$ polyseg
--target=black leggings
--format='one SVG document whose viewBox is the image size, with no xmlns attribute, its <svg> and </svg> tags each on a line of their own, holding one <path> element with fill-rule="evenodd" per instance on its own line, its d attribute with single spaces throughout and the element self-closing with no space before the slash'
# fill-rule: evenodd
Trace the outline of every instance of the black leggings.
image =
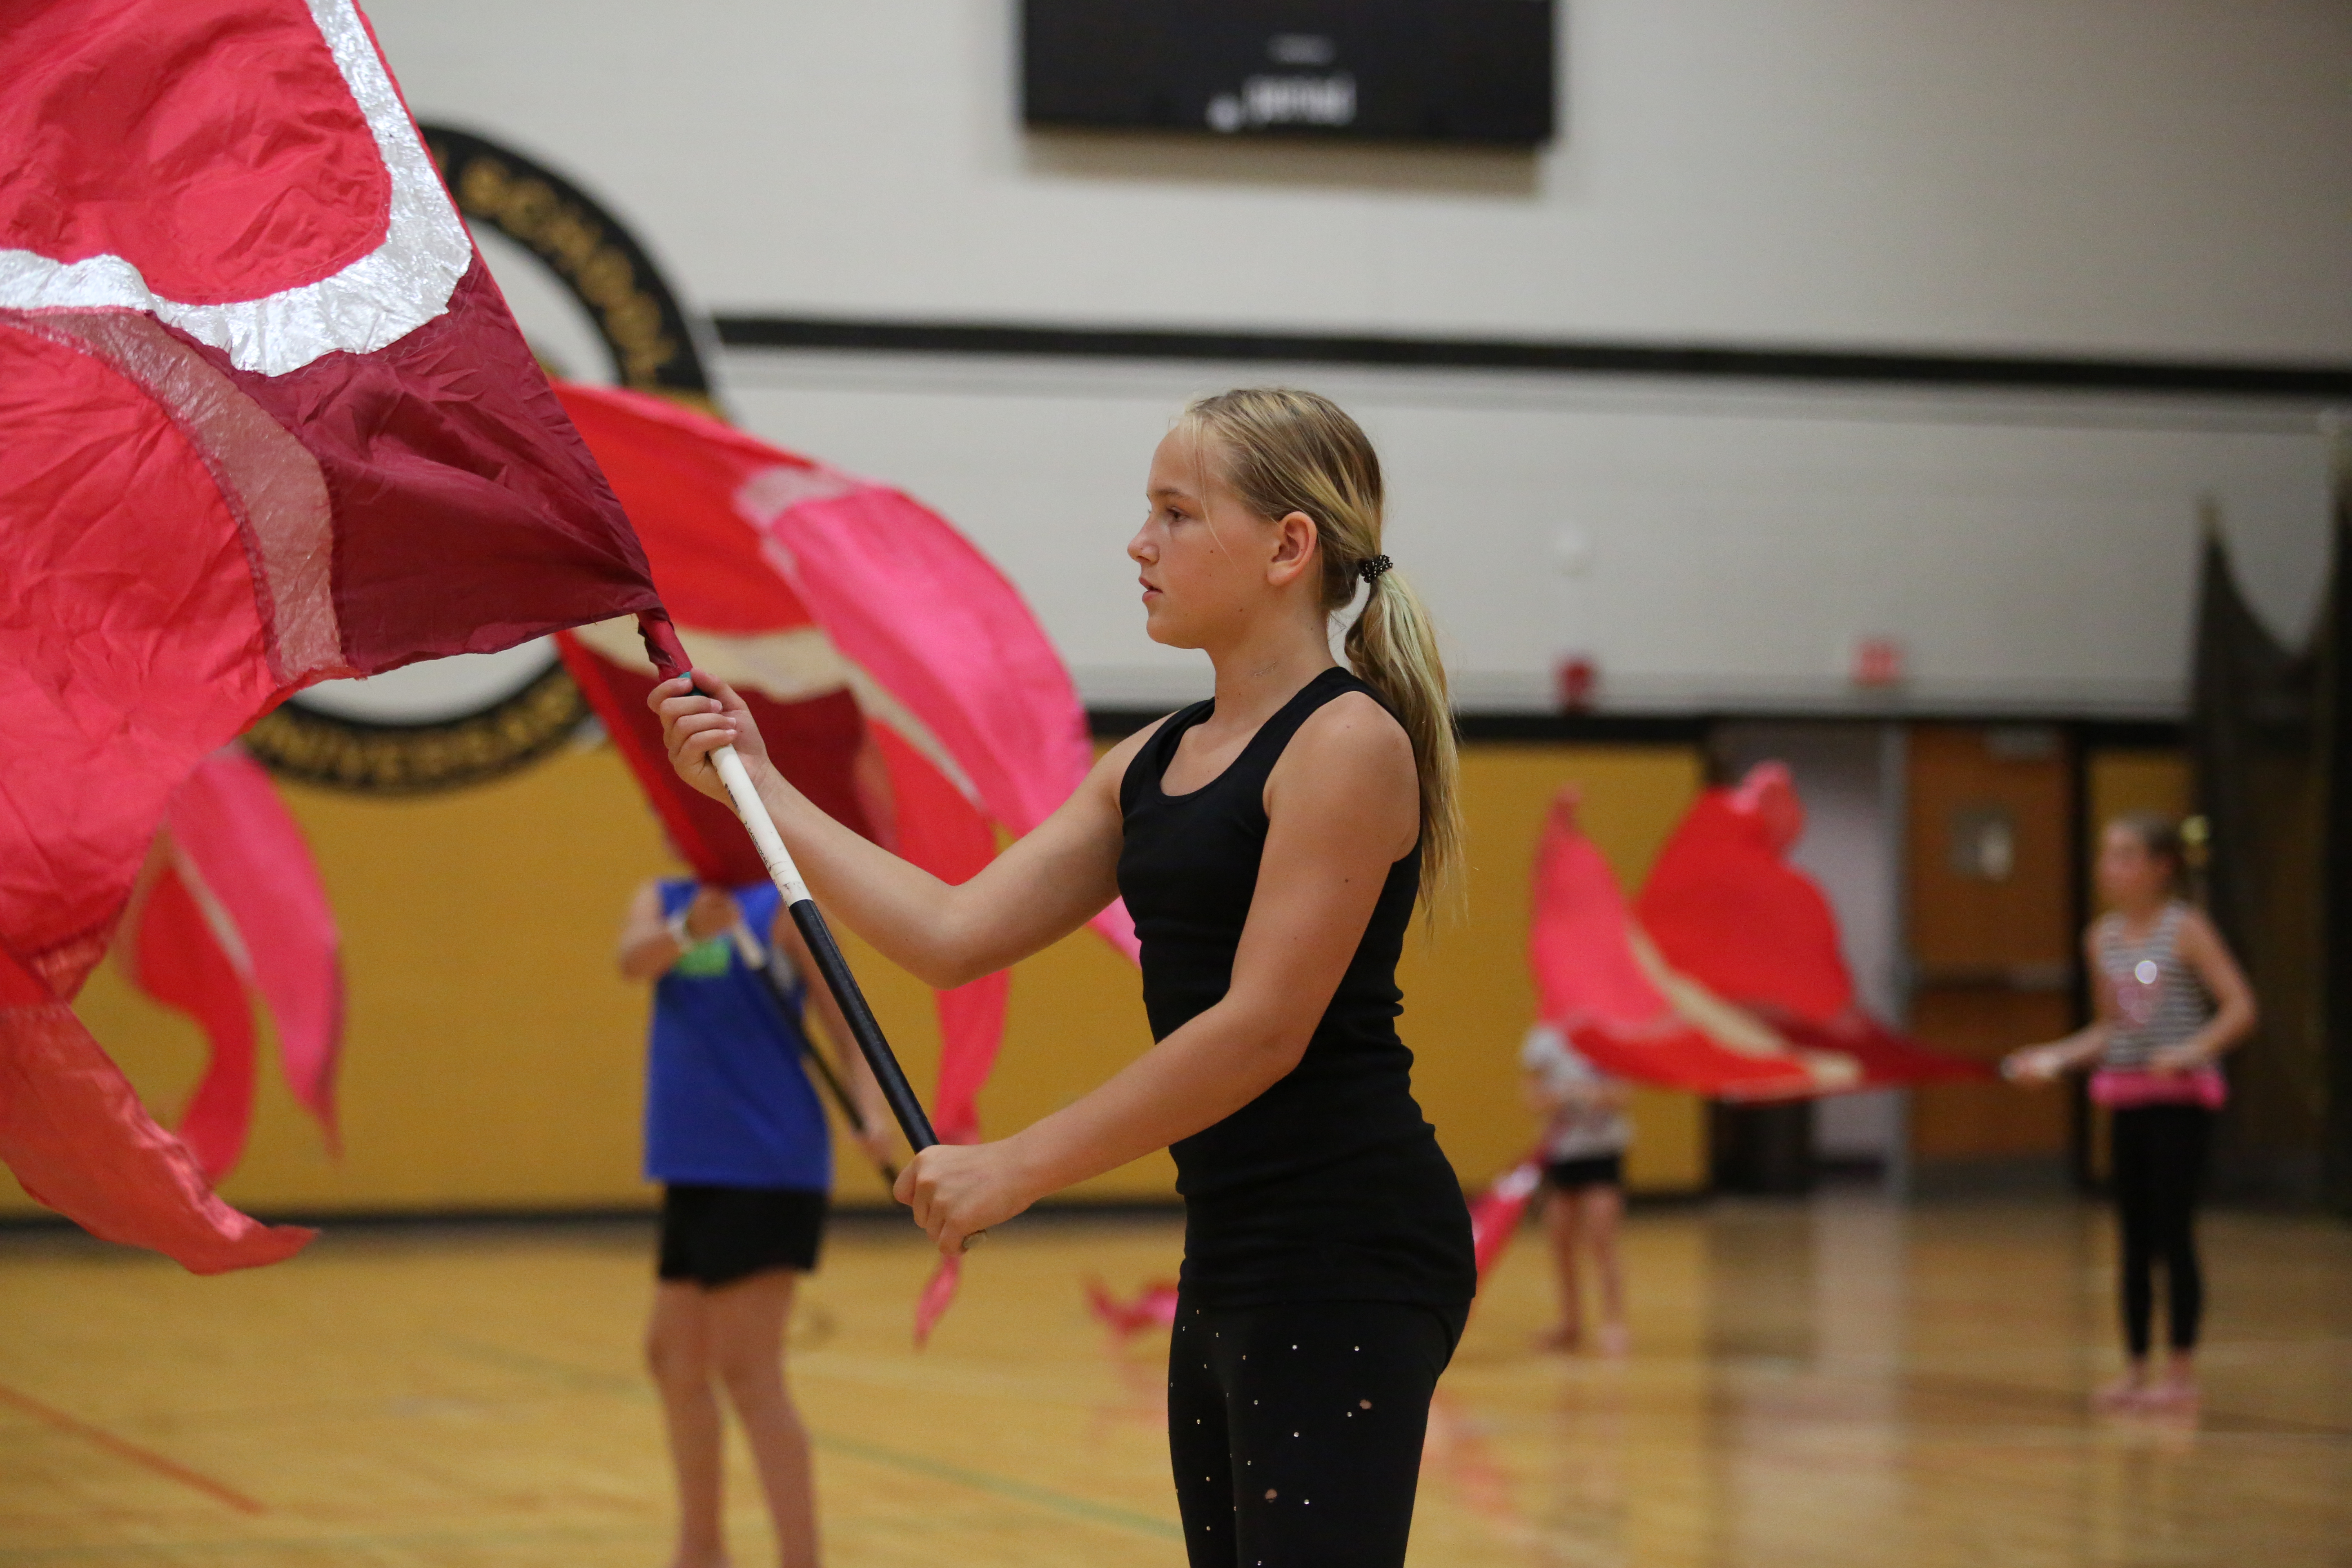
<svg viewBox="0 0 2352 1568">
<path fill-rule="evenodd" d="M 2193 1234 L 2194 1209 L 2204 1166 L 2211 1113 L 2200 1106 L 2166 1104 L 2118 1110 L 2112 1118 L 2113 1185 L 2121 1227 L 2121 1310 L 2129 1352 L 2135 1360 L 2146 1358 L 2151 1347 L 2155 1266 L 2160 1258 L 2168 1279 L 2169 1342 L 2176 1351 L 2187 1352 L 2197 1345 L 2203 1305 L 2203 1289 Z"/>
<path fill-rule="evenodd" d="M 1466 1320 L 1467 1307 L 1452 1310 L 1389 1302 L 1324 1301 L 1204 1310 L 1181 1300 L 1170 1352 L 1169 1425 L 1171 1464 L 1192 1568 L 1397 1568 L 1404 1560 L 1431 1397 Z"/>
</svg>

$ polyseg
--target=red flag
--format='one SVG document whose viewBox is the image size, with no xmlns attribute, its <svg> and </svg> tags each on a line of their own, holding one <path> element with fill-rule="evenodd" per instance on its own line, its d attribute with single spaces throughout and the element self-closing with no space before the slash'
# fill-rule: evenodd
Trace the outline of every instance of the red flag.
<svg viewBox="0 0 2352 1568">
<path fill-rule="evenodd" d="M 698 665 L 730 681 L 752 706 L 779 768 L 828 811 L 949 882 L 967 880 L 994 856 L 996 828 L 1025 833 L 1065 800 L 1092 763 L 1081 710 L 1057 654 L 1012 585 L 944 521 L 899 492 L 829 468 L 663 400 L 614 389 L 565 384 L 561 395 L 635 519 Z M 567 662 L 607 722 L 683 854 L 709 880 L 751 881 L 761 874 L 727 810 L 676 780 L 643 700 L 655 678 L 633 626 L 615 623 L 583 628 L 562 639 Z M 949 1142 L 978 1137 L 975 1100 L 1000 1040 L 1007 981 L 998 974 L 941 995 L 944 1049 L 933 1121 Z M 1116 905 L 1097 926 L 1132 953 L 1132 926 Z"/>
<path fill-rule="evenodd" d="M 0 936 L 61 1010 L 104 947 L 167 799 L 196 763 L 300 685 L 460 651 L 491 651 L 571 624 L 658 607 L 644 560 L 613 496 L 549 390 L 443 188 L 362 18 L 346 0 L 51 0 L 0 14 L 0 540 L 11 595 L 0 616 Z M 127 1095 L 107 1093 L 65 1138 L 0 1133 L 0 1155 L 50 1202 L 103 1235 L 184 1238 L 192 1221 L 210 1227 L 211 1241 L 172 1247 L 192 1268 L 272 1258 L 249 1225 L 133 1151 L 162 1136 Z M 0 1068 L 21 1096 L 52 1093 L 60 1019 L 31 1003 L 0 1029 Z M 122 1180 L 79 1179 L 111 1161 Z"/>
<path fill-rule="evenodd" d="M 318 1121 L 331 1150 L 338 1139 L 334 1094 L 344 1010 L 339 934 L 322 880 L 300 829 L 268 773 L 242 747 L 230 746 L 207 757 L 173 796 L 167 813 L 168 840 L 231 935 L 226 945 L 243 983 L 270 1015 L 278 1049 L 280 1070 L 296 1100 Z"/>
<path fill-rule="evenodd" d="M 1122 1342 L 1147 1329 L 1171 1328 L 1178 1311 L 1179 1288 L 1173 1281 L 1155 1280 L 1141 1287 L 1133 1301 L 1123 1301 L 1112 1294 L 1100 1277 L 1090 1277 L 1084 1286 L 1089 1309 L 1095 1318 Z"/>
<path fill-rule="evenodd" d="M 178 858 L 166 852 L 127 926 L 130 977 L 136 987 L 164 1006 L 187 1014 L 205 1031 L 210 1047 L 207 1066 L 175 1130 L 208 1179 L 217 1183 L 236 1164 L 248 1136 L 254 1098 L 256 1032 L 252 1008 L 229 944 L 236 939 L 211 921 L 210 900 L 193 889 Z"/>
<path fill-rule="evenodd" d="M 1037 826 L 1079 784 L 1093 762 L 1081 708 L 1059 657 L 1011 583 L 950 524 L 899 491 L 835 470 L 666 401 L 616 389 L 565 384 L 563 402 L 635 520 L 696 664 L 730 682 L 751 707 L 779 769 L 832 814 L 950 883 L 969 879 L 994 856 L 998 827 L 1018 835 Z M 602 716 L 681 852 L 705 879 L 731 883 L 757 879 L 762 871 L 725 809 L 677 780 L 644 700 L 656 677 L 633 626 L 616 621 L 562 638 L 567 665 Z M 942 1141 L 978 1141 L 977 1099 L 1000 1047 L 1011 983 L 1001 972 L 938 996 L 943 1046 L 932 1120 Z M 916 1314 L 919 1345 L 954 1298 L 961 1262 L 946 1258 L 925 1289 Z M 1123 908 L 1116 903 L 1093 923 L 1132 958 L 1136 941 Z"/>
<path fill-rule="evenodd" d="M 1787 1040 L 1667 969 L 1630 919 L 1611 868 L 1575 825 L 1576 793 L 1570 788 L 1555 802 L 1538 847 L 1528 952 L 1542 1017 L 1557 1025 L 1596 1067 L 1617 1076 L 1719 1096 L 1769 1098 L 1811 1093 L 1841 1076 L 1829 1062 L 1791 1050 Z"/>
<path fill-rule="evenodd" d="M 1709 788 L 1691 805 L 1655 862 L 1633 908 L 1666 961 L 1726 997 L 1747 1003 L 1769 1003 L 1798 1017 L 1825 1022 L 1853 1005 L 1853 986 L 1840 950 L 1835 913 L 1818 885 L 1782 858 L 1803 834 L 1804 814 L 1787 767 L 1769 762 L 1753 768 L 1737 789 Z"/>
<path fill-rule="evenodd" d="M 1497 1177 L 1470 1206 L 1476 1276 L 1481 1289 L 1492 1268 L 1506 1250 L 1542 1182 L 1542 1164 L 1538 1154 L 1532 1154 Z"/>
<path fill-rule="evenodd" d="M 1886 1026 L 1859 1007 L 1832 904 L 1816 882 L 1784 858 L 1804 832 L 1804 812 L 1786 765 L 1769 762 L 1754 767 L 1736 789 L 1710 788 L 1694 804 L 1658 858 L 1635 907 L 1639 919 L 1666 963 L 1718 995 L 1742 1005 L 1800 1046 L 1845 1055 L 1859 1064 L 1859 1087 L 1982 1078 L 1989 1070 L 1978 1064 L 1948 1057 Z"/>
<path fill-rule="evenodd" d="M 341 1026 L 343 993 L 335 922 L 307 845 L 265 771 L 239 748 L 231 745 L 205 759 L 173 797 L 142 891 L 134 895 L 116 947 L 134 984 L 156 1000 L 190 1015 L 207 1033 L 212 1059 L 176 1130 L 211 1179 L 218 1181 L 235 1165 L 246 1141 L 253 1109 L 256 1001 L 271 1013 L 283 1073 L 297 1100 L 319 1120 L 331 1149 L 336 1141 L 332 1092 Z"/>
<path fill-rule="evenodd" d="M 164 1252 L 195 1273 L 207 1274 L 278 1261 L 297 1251 L 316 1233 L 299 1227 L 262 1226 L 215 1197 L 194 1154 L 145 1114 L 128 1082 L 49 986 L 0 944 L 0 1150 L 32 1197 L 73 1217 L 100 1238 Z"/>
</svg>

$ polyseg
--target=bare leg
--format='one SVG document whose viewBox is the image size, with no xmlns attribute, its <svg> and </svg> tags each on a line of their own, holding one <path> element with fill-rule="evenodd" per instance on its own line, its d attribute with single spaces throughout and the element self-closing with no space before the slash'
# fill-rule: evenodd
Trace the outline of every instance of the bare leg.
<svg viewBox="0 0 2352 1568">
<path fill-rule="evenodd" d="M 782 1366 L 782 1340 L 799 1276 L 794 1271 L 768 1270 L 710 1293 L 712 1364 L 744 1431 L 769 1508 L 782 1568 L 814 1568 L 819 1561 L 810 1445 L 806 1431 L 785 1387 Z"/>
<path fill-rule="evenodd" d="M 1579 1228 L 1579 1203 L 1577 1193 L 1554 1191 L 1548 1195 L 1544 1219 L 1559 1293 L 1560 1315 L 1559 1324 L 1538 1338 L 1544 1349 L 1574 1350 L 1583 1342 L 1578 1258 Z"/>
<path fill-rule="evenodd" d="M 678 1526 L 673 1568 L 722 1568 L 727 1561 L 721 1515 L 724 1430 L 712 1383 L 708 1296 L 691 1282 L 664 1281 L 657 1285 L 646 1343 L 647 1364 L 661 1397 L 678 1497 Z"/>
<path fill-rule="evenodd" d="M 1604 1355 L 1623 1356 L 1631 1343 L 1625 1317 L 1623 1284 L 1618 1241 L 1622 1210 L 1622 1194 L 1616 1185 L 1604 1184 L 1587 1187 L 1578 1196 L 1583 1237 L 1598 1279 L 1601 1308 L 1601 1326 L 1596 1342 Z"/>
</svg>

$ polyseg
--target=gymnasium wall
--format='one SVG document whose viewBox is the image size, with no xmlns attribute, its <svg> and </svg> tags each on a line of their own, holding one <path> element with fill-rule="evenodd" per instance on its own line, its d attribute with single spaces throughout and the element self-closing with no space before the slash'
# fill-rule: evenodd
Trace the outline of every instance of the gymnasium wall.
<svg viewBox="0 0 2352 1568">
<path fill-rule="evenodd" d="M 1559 658 L 1581 654 L 1598 664 L 1600 707 L 1646 711 L 2172 716 L 2183 710 L 2201 502 L 2218 504 L 2238 558 L 2282 626 L 2305 623 L 2324 574 L 2326 452 L 2311 413 L 2000 395 L 1618 384 L 1569 376 L 1284 366 L 950 361 L 909 356 L 743 351 L 724 359 L 737 416 L 770 439 L 901 485 L 953 518 L 1013 576 L 1063 649 L 1088 700 L 1098 705 L 1172 703 L 1205 694 L 1203 666 L 1144 640 L 1125 544 L 1141 516 L 1140 487 L 1150 451 L 1187 398 L 1229 385 L 1288 380 L 1330 393 L 1359 416 L 1380 447 L 1390 488 L 1388 550 L 1431 601 L 1460 702 L 1486 711 L 1549 708 Z M 1909 667 L 1901 689 L 1859 694 L 1850 681 L 1853 644 L 1874 635 L 1899 639 Z"/>
<path fill-rule="evenodd" d="M 1013 0 L 898 0 L 879 5 L 741 0 L 655 7 L 616 0 L 375 0 L 367 7 L 415 110 L 511 140 L 584 176 L 651 239 L 690 294 L 712 310 L 912 320 L 984 320 L 2293 360 L 2351 358 L 2352 142 L 2352 16 L 2336 0 L 1561 0 L 1561 136 L 1538 153 L 1026 133 L 1018 122 Z"/>
<path fill-rule="evenodd" d="M 335 1158 L 266 1068 L 254 1136 L 242 1165 L 221 1188 L 232 1203 L 263 1213 L 605 1209 L 649 1205 L 653 1192 L 638 1177 L 646 991 L 619 979 L 610 960 L 621 910 L 637 879 L 669 869 L 656 825 L 614 753 L 607 747 L 565 754 L 493 785 L 441 795 L 385 801 L 288 786 L 285 792 L 312 846 L 343 931 L 351 1001 L 341 1090 L 344 1150 Z M 1470 914 L 1427 946 L 1414 938 L 1402 973 L 1421 1099 L 1465 1183 L 1478 1184 L 1525 1152 L 1536 1128 L 1520 1102 L 1515 1056 L 1533 1006 L 1524 964 L 1527 869 L 1546 803 L 1563 782 L 1583 786 L 1588 829 L 1632 888 L 1698 785 L 1698 757 L 1685 747 L 1479 746 L 1465 765 L 1472 869 Z M 1001 1133 L 1028 1123 L 1096 1084 L 1150 1043 L 1133 966 L 1084 931 L 1016 969 L 1005 1047 L 982 1105 L 984 1125 Z M 194 1027 L 130 992 L 110 963 L 93 977 L 77 1009 L 162 1119 L 175 1119 L 203 1065 Z M 1704 1184 L 1698 1107 L 1685 1096 L 1643 1093 L 1632 1181 L 1654 1192 Z M 939 1048 L 929 992 L 851 940 L 845 943 L 888 1034 L 928 1095 Z M 1096 1201 L 1171 1197 L 1172 1167 L 1162 1154 L 1100 1178 L 1073 1194 Z M 885 1202 L 877 1177 L 844 1144 L 837 1189 L 845 1203 Z M 10 1182 L 0 1187 L 0 1215 L 40 1212 Z"/>
<path fill-rule="evenodd" d="M 485 132 L 572 174 L 622 213 L 699 307 L 731 316 L 1450 335 L 1518 340 L 2344 364 L 2352 354 L 2351 16 L 2333 0 L 2051 0 L 2045 4 L 1565 0 L 1562 136 L 1538 153 L 1026 133 L 1018 123 L 1012 0 L 536 6 L 382 0 L 372 12 L 419 114 Z M 1095 705 L 1173 702 L 1196 694 L 1196 676 L 1138 636 L 1123 556 L 1149 450 L 1186 397 L 1241 382 L 1297 380 L 1339 395 L 1381 441 L 1394 490 L 1394 554 L 1430 593 L 1469 706 L 1542 708 L 1561 657 L 1592 659 L 1604 707 L 1848 712 L 1856 640 L 1898 638 L 1911 679 L 1868 700 L 1897 712 L 2171 715 L 2182 707 L 2200 505 L 2216 503 L 2253 597 L 2282 633 L 2300 630 L 2321 579 L 2326 468 L 2314 398 L 2102 393 L 766 350 L 736 346 L 719 357 L 733 414 L 767 437 L 908 488 L 966 527 L 1028 594 Z M 492 256 L 530 331 L 577 375 L 604 376 L 603 353 L 535 279 Z"/>
</svg>

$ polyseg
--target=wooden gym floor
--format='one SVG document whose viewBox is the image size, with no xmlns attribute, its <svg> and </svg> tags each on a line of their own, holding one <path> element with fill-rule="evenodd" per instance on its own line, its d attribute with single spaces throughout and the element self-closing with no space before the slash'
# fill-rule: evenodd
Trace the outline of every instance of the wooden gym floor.
<svg viewBox="0 0 2352 1568">
<path fill-rule="evenodd" d="M 2091 1418 L 2083 1395 L 2115 1367 L 2105 1219 L 2069 1202 L 1895 1205 L 1837 1196 L 1803 1204 L 1718 1204 L 1638 1212 L 1629 1232 L 1636 1353 L 1620 1364 L 1530 1352 L 1548 1305 L 1544 1260 L 1531 1234 L 1505 1262 L 1442 1389 L 1424 1476 L 1414 1563 L 1649 1568 L 2231 1563 L 2352 1565 L 2352 1229 L 2328 1221 L 2217 1214 L 2205 1228 L 2212 1294 L 2206 1414 L 2197 1425 Z M 0 1237 L 0 1564 L 656 1568 L 667 1560 L 667 1471 L 636 1352 L 650 1232 L 620 1226 L 333 1233 L 288 1267 L 212 1280 L 51 1233 Z M 1180 1563 L 1158 1409 L 1164 1334 L 1118 1343 L 1089 1318 L 1081 1291 L 1091 1276 L 1124 1293 L 1173 1270 L 1180 1238 L 1173 1221 L 1033 1219 L 1010 1227 L 971 1261 L 962 1299 L 926 1353 L 908 1347 L 909 1304 L 929 1264 L 912 1233 L 866 1222 L 840 1228 L 794 1325 L 794 1384 L 814 1431 L 829 1562 L 847 1567 Z M 740 1453 L 730 1479 L 736 1563 L 772 1561 Z"/>
</svg>

